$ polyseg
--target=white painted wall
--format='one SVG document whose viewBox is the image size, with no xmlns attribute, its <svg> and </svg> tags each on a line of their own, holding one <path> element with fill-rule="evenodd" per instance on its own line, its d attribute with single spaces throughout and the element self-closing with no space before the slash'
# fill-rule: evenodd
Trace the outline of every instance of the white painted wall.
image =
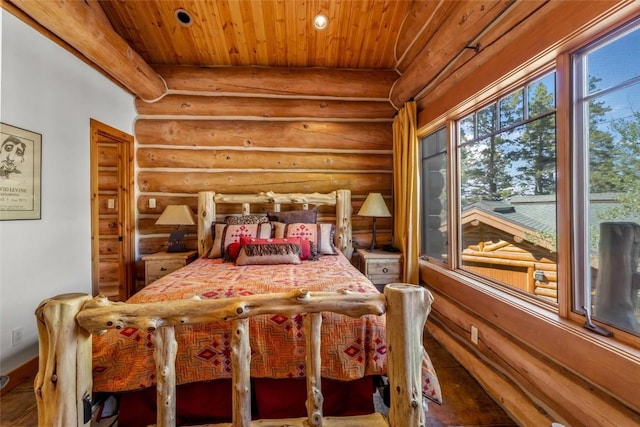
<svg viewBox="0 0 640 427">
<path fill-rule="evenodd" d="M 37 355 L 37 333 L 34 312 L 41 300 L 61 293 L 76 292 L 91 293 L 90 190 L 90 117 L 128 133 L 132 135 L 135 112 L 133 97 L 89 66 L 7 12 L 0 10 L 1 14 L 0 122 L 42 134 L 42 211 L 41 220 L 0 221 L 0 370 L 3 374 Z M 12 330 L 23 327 L 22 342 L 12 347 Z"/>
</svg>

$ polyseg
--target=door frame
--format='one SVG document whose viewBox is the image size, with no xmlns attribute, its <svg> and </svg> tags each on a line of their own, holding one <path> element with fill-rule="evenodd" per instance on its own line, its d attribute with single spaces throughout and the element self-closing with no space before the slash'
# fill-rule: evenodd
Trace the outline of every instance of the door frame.
<svg viewBox="0 0 640 427">
<path fill-rule="evenodd" d="M 128 134 L 94 119 L 90 119 L 90 162 L 91 218 L 91 247 L 92 293 L 95 297 L 99 291 L 100 265 L 99 238 L 99 214 L 100 210 L 98 188 L 98 153 L 97 146 L 100 136 L 108 138 L 119 144 L 125 144 L 123 152 L 124 156 L 120 158 L 118 179 L 120 188 L 119 207 L 119 219 L 121 223 L 121 236 L 122 240 L 121 261 L 124 268 L 124 296 L 120 291 L 120 299 L 125 300 L 132 295 L 135 252 L 135 222 L 133 206 L 135 202 L 134 197 L 135 180 L 134 171 L 134 137 Z"/>
</svg>

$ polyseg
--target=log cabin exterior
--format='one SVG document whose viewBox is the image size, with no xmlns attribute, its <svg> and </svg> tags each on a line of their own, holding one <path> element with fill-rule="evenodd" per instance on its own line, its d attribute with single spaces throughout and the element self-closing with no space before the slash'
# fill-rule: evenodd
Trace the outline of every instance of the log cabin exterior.
<svg viewBox="0 0 640 427">
<path fill-rule="evenodd" d="M 464 269 L 480 274 L 528 293 L 557 300 L 557 254 L 554 246 L 545 242 L 536 241 L 537 233 L 542 227 L 530 227 L 530 223 L 536 219 L 517 212 L 521 206 L 514 206 L 500 202 L 481 202 L 476 206 L 466 209 L 462 217 L 463 239 L 462 261 Z M 550 208 L 556 208 L 554 203 Z"/>
<path fill-rule="evenodd" d="M 282 192 L 332 191 L 337 188 L 351 189 L 355 213 L 369 192 L 381 192 L 393 207 L 393 139 L 392 124 L 396 110 L 412 98 L 416 101 L 418 133 L 424 136 L 442 126 L 452 127 L 452 119 L 467 111 L 471 102 L 482 104 L 487 98 L 516 85 L 520 78 L 548 68 L 550 63 L 569 68 L 569 53 L 640 16 L 640 4 L 632 1 L 425 1 L 403 2 L 407 10 L 395 10 L 389 1 L 389 25 L 396 33 L 394 60 L 346 70 L 327 53 L 321 68 L 309 67 L 301 58 L 287 62 L 275 52 L 269 65 L 256 49 L 253 63 L 243 63 L 219 45 L 216 53 L 227 60 L 226 67 L 211 67 L 193 60 L 188 64 L 158 48 L 153 58 L 151 50 L 126 31 L 143 33 L 109 2 L 72 2 L 56 13 L 54 4 L 13 0 L 3 3 L 4 13 L 14 14 L 86 61 L 135 97 L 135 121 L 131 128 L 136 141 L 134 154 L 135 177 L 130 195 L 135 234 L 136 257 L 163 249 L 169 230 L 153 224 L 166 205 L 184 202 L 195 208 L 197 192 L 205 186 L 229 193 L 260 191 L 264 187 Z M 583 328 L 584 316 L 571 310 L 571 287 L 558 286 L 554 309 L 529 301 L 516 303 L 509 292 L 494 292 L 469 276 L 420 260 L 420 281 L 436 296 L 427 328 L 474 376 L 517 422 L 527 426 L 556 421 L 569 425 L 635 425 L 640 423 L 640 340 L 631 334 L 616 333 L 613 338 L 596 336 Z M 569 76 L 558 72 L 558 88 L 558 162 L 569 163 L 570 120 Z M 566 232 L 559 235 L 555 281 L 571 284 L 571 238 Z M 371 221 L 354 217 L 354 245 L 362 248 L 370 242 Z M 378 243 L 392 243 L 393 219 L 379 221 Z M 558 230 L 571 228 L 568 204 L 558 203 Z M 567 178 L 558 182 L 559 199 L 569 199 L 571 183 Z M 477 344 L 470 342 L 472 326 L 479 331 Z M 101 45 L 93 43 L 95 30 L 103 36 Z M 229 31 L 223 39 L 242 45 Z M 365 57 L 380 58 L 371 50 L 358 57 Z M 139 262 L 134 281 L 141 282 Z M 169 52 L 175 44 L 163 39 Z M 194 249 L 197 242 L 188 238 L 188 245 Z"/>
</svg>

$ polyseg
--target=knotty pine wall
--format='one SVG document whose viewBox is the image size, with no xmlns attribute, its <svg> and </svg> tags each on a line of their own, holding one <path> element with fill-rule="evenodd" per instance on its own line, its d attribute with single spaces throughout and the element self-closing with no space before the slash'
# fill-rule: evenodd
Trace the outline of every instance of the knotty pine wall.
<svg viewBox="0 0 640 427">
<path fill-rule="evenodd" d="M 136 99 L 137 119 L 135 125 L 138 194 L 137 198 L 139 255 L 165 250 L 171 227 L 155 225 L 155 221 L 168 204 L 187 204 L 197 211 L 197 192 L 206 189 L 224 193 L 247 193 L 270 191 L 285 193 L 308 192 L 327 192 L 344 188 L 352 191 L 354 246 L 367 247 L 371 241 L 372 219 L 356 217 L 356 213 L 369 192 L 382 192 L 391 211 L 392 165 L 392 121 L 396 111 L 388 100 L 388 94 L 397 74 L 392 71 L 366 71 L 310 69 L 225 68 L 158 67 L 156 71 L 164 78 L 169 89 L 168 95 L 152 103 Z M 377 224 L 378 245 L 391 242 L 391 219 L 380 219 Z M 195 225 L 187 237 L 187 247 L 197 249 Z M 335 221 L 333 212 L 320 212 L 320 221 Z M 150 198 L 156 199 L 156 208 L 149 207 Z"/>
</svg>

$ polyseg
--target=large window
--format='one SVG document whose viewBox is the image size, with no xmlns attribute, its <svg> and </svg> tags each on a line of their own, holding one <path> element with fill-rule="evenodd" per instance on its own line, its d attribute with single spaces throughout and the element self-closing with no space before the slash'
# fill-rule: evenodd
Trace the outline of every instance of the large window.
<svg viewBox="0 0 640 427">
<path fill-rule="evenodd" d="M 447 206 L 448 202 L 446 186 L 447 174 L 447 129 L 443 128 L 421 139 L 421 156 L 422 160 L 421 169 L 423 186 L 422 195 L 422 238 L 421 242 L 423 258 L 447 263 L 448 245 L 448 211 Z"/>
<path fill-rule="evenodd" d="M 585 316 L 588 329 L 604 334 L 613 329 L 624 342 L 636 343 L 640 333 L 640 53 L 640 19 L 631 23 L 567 56 L 551 71 L 552 64 L 544 64 L 543 71 L 512 83 L 509 90 L 478 96 L 482 104 L 465 106 L 445 121 L 443 128 L 422 138 L 422 259 L 459 274 L 462 282 L 487 285 L 510 294 L 514 303 L 526 300 L 573 319 Z M 556 93 L 557 80 L 571 82 L 562 93 Z"/>
<path fill-rule="evenodd" d="M 460 236 L 459 249 L 460 268 L 496 283 L 554 302 L 557 298 L 556 215 L 556 119 L 555 72 L 536 79 L 488 105 L 458 120 L 456 144 L 460 177 L 459 192 L 459 218 Z"/>
<path fill-rule="evenodd" d="M 575 261 L 576 279 L 573 305 L 575 311 L 590 311 L 594 319 L 640 336 L 640 273 L 638 269 L 640 254 L 640 60 L 640 25 L 636 23 L 604 38 L 576 53 L 573 58 L 575 106 L 574 111 L 574 135 L 573 139 L 575 167 L 574 181 L 578 184 L 575 188 L 575 244 L 581 255 Z"/>
</svg>

